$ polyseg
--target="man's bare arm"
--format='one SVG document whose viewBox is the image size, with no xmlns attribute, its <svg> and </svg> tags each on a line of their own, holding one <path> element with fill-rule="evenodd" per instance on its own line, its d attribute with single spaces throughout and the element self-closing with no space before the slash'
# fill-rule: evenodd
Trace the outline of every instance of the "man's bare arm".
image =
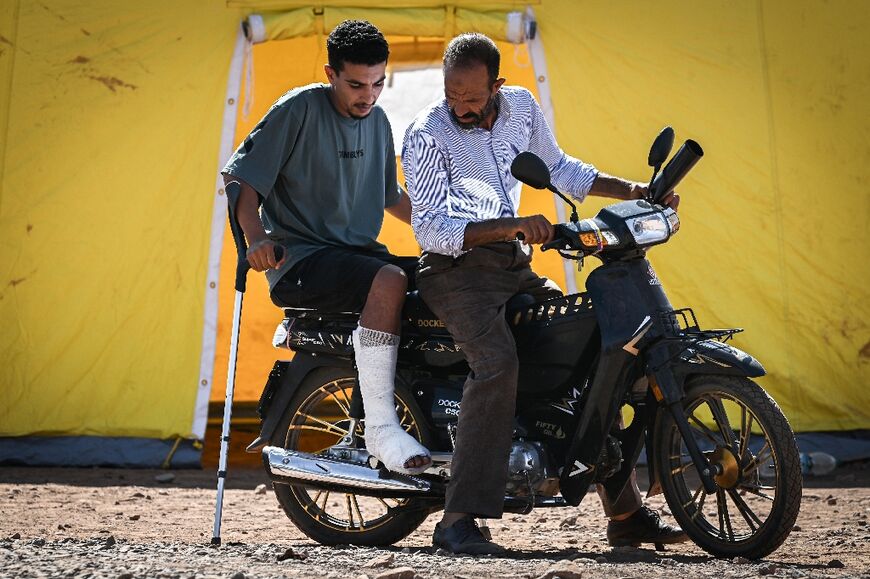
<svg viewBox="0 0 870 579">
<path fill-rule="evenodd" d="M 409 196 L 405 193 L 403 193 L 398 203 L 386 208 L 386 211 L 398 219 L 410 225 L 411 223 L 411 205 Z"/>
<path fill-rule="evenodd" d="M 554 233 L 553 225 L 542 214 L 528 217 L 516 218 L 503 218 L 467 224 L 464 234 L 463 249 L 467 250 L 477 246 L 489 243 L 515 240 L 521 233 L 525 242 L 529 244 L 541 244 L 552 240 Z"/>
<path fill-rule="evenodd" d="M 637 199 L 641 199 L 645 197 L 647 193 L 648 187 L 640 183 L 630 181 L 602 173 L 599 173 L 593 183 L 589 194 L 602 197 L 625 200 Z M 680 200 L 679 196 L 674 192 L 670 192 L 661 202 L 662 205 L 669 206 L 676 211 Z"/>
<path fill-rule="evenodd" d="M 225 174 L 223 176 L 225 185 L 236 180 L 241 186 L 241 193 L 237 203 L 235 212 L 248 244 L 247 257 L 252 269 L 256 271 L 263 271 L 276 268 L 284 262 L 275 259 L 274 250 L 275 243 L 268 238 L 260 218 L 258 208 L 259 204 L 257 191 L 244 181 L 231 175 Z"/>
</svg>

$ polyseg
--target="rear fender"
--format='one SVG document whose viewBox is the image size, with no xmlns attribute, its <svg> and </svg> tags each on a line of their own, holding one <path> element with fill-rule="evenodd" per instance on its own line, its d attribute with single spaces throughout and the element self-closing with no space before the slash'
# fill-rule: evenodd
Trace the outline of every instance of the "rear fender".
<svg viewBox="0 0 870 579">
<path fill-rule="evenodd" d="M 302 381 L 314 370 L 324 367 L 337 367 L 348 368 L 354 371 L 351 359 L 320 354 L 314 354 L 301 351 L 297 351 L 291 361 L 276 361 L 270 374 L 259 403 L 258 410 L 261 420 L 261 430 L 258 438 L 247 447 L 247 452 L 254 452 L 259 450 L 264 446 L 272 443 L 272 437 L 279 422 Z"/>
</svg>

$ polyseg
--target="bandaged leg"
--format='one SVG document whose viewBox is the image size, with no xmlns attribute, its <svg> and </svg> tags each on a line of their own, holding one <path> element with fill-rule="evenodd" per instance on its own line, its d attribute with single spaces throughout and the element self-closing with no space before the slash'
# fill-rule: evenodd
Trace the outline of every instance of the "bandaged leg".
<svg viewBox="0 0 870 579">
<path fill-rule="evenodd" d="M 429 451 L 400 426 L 395 406 L 394 391 L 395 372 L 399 341 L 399 336 L 358 326 L 352 336 L 365 415 L 365 434 L 366 448 L 391 471 L 409 474 L 417 474 L 425 470 L 431 462 Z M 407 469 L 404 464 L 414 457 L 423 457 L 427 459 L 423 466 Z"/>
</svg>

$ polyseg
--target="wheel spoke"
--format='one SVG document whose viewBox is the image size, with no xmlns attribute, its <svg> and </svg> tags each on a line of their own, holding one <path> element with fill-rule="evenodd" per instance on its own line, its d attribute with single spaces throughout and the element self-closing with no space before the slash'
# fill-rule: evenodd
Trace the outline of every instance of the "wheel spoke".
<svg viewBox="0 0 870 579">
<path fill-rule="evenodd" d="M 688 416 L 689 421 L 694 423 L 698 427 L 692 429 L 711 441 L 715 445 L 720 445 L 720 440 L 716 438 L 714 432 L 712 431 L 697 418 L 694 413 Z"/>
<path fill-rule="evenodd" d="M 311 431 L 324 433 L 334 435 L 338 434 L 334 429 L 302 424 L 303 425 L 290 425 L 287 430 Z M 343 436 L 346 431 L 342 431 L 341 436 Z"/>
<path fill-rule="evenodd" d="M 348 515 L 346 528 L 349 530 L 354 524 L 354 518 L 352 509 L 351 504 L 351 495 L 346 492 L 345 497 L 346 508 Z"/>
<path fill-rule="evenodd" d="M 351 405 L 351 401 L 347 394 L 346 389 L 340 386 L 336 391 L 336 401 L 338 397 L 337 394 L 341 394 L 342 398 L 344 398 L 345 403 L 342 407 L 342 409 L 345 413 L 348 418 L 350 417 L 350 411 L 349 409 Z"/>
<path fill-rule="evenodd" d="M 691 516 L 692 519 L 696 519 L 698 515 L 702 513 L 702 509 L 707 495 L 706 491 L 701 484 L 687 503 L 683 504 L 683 510 L 686 511 L 690 505 L 694 504 L 695 502 L 699 500 L 695 512 Z"/>
<path fill-rule="evenodd" d="M 349 495 L 355 509 L 359 522 L 360 531 L 365 529 L 365 521 L 360 509 L 356 495 Z"/>
<path fill-rule="evenodd" d="M 734 535 L 728 510 L 724 489 L 718 488 L 716 492 L 717 500 L 717 505 L 719 524 L 720 534 L 733 542 L 734 540 Z"/>
<path fill-rule="evenodd" d="M 718 428 L 724 442 L 729 447 L 736 453 L 737 449 L 733 437 L 733 432 L 728 417 L 721 399 L 717 397 L 710 397 L 706 399 L 707 405 L 710 409 Z"/>
<path fill-rule="evenodd" d="M 747 411 L 746 407 L 741 405 L 741 419 L 740 442 L 738 457 L 738 460 L 742 460 L 748 448 L 751 435 L 751 429 L 754 418 L 752 414 Z"/>
<path fill-rule="evenodd" d="M 322 425 L 326 427 L 327 431 L 340 436 L 343 436 L 347 434 L 347 430 L 342 429 L 334 424 L 321 419 L 316 417 L 309 414 L 300 413 L 298 414 L 306 419 Z"/>
<path fill-rule="evenodd" d="M 773 502 L 776 498 L 761 491 L 763 490 L 775 490 L 775 487 L 769 486 L 756 485 L 752 485 L 743 484 L 739 488 L 749 493 L 769 501 Z"/>
<path fill-rule="evenodd" d="M 726 490 L 743 518 L 749 526 L 753 534 L 763 523 L 750 507 L 734 489 Z"/>
<path fill-rule="evenodd" d="M 767 439 L 765 443 L 751 462 L 742 470 L 742 474 L 745 476 L 752 472 L 757 470 L 761 464 L 773 457 L 772 450 Z"/>
<path fill-rule="evenodd" d="M 329 496 L 329 491 L 326 491 L 324 495 L 322 504 L 320 507 L 320 511 L 318 512 L 316 517 L 318 520 L 322 518 L 322 514 L 323 516 L 326 512 L 326 509 L 327 503 Z"/>
</svg>

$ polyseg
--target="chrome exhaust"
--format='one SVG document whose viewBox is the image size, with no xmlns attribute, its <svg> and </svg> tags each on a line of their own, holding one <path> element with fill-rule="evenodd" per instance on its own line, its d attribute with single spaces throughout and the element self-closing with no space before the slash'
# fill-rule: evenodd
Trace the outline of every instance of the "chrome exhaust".
<svg viewBox="0 0 870 579">
<path fill-rule="evenodd" d="M 425 479 L 372 468 L 370 466 L 273 446 L 265 446 L 262 452 L 264 464 L 271 479 L 275 482 L 303 485 L 345 491 L 373 491 L 378 495 L 389 492 L 389 496 L 420 495 L 430 494 L 433 490 L 431 483 Z"/>
</svg>

